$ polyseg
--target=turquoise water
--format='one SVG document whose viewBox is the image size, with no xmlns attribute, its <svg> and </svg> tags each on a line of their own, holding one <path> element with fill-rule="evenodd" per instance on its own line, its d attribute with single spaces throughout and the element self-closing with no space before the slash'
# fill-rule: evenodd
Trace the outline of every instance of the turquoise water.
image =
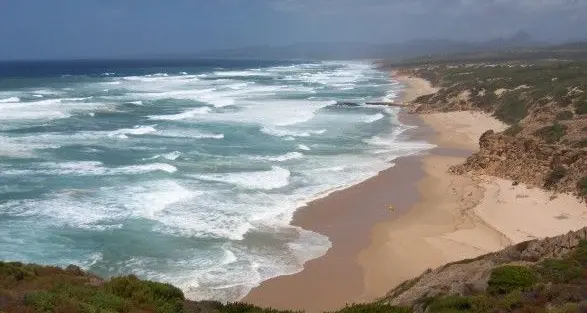
<svg viewBox="0 0 587 313">
<path fill-rule="evenodd" d="M 63 265 L 73 263 L 105 276 L 133 273 L 145 278 L 169 282 L 181 287 L 193 299 L 237 300 L 262 281 L 272 277 L 299 271 L 305 261 L 323 255 L 330 246 L 329 238 L 288 225 L 295 209 L 315 198 L 373 176 L 396 157 L 417 152 L 429 146 L 421 142 L 400 142 L 397 136 L 409 128 L 397 122 L 395 109 L 373 106 L 347 107 L 333 105 L 338 101 L 366 102 L 394 98 L 401 86 L 367 62 L 251 63 L 209 62 L 163 65 L 112 63 L 35 64 L 24 67 L 4 67 L 4 77 L 0 71 L 0 259 Z"/>
</svg>

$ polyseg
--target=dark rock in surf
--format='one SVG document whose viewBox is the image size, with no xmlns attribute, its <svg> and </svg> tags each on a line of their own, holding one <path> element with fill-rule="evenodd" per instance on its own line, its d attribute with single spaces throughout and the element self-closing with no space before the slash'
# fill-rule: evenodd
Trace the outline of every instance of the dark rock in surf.
<svg viewBox="0 0 587 313">
<path fill-rule="evenodd" d="M 356 107 L 360 106 L 360 104 L 353 102 L 337 102 L 333 105 L 336 106 L 352 107 Z"/>
</svg>

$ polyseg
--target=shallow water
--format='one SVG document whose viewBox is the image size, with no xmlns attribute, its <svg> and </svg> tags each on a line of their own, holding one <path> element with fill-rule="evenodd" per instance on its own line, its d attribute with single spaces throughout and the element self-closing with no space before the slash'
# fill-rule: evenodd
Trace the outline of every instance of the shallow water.
<svg viewBox="0 0 587 313">
<path fill-rule="evenodd" d="M 331 244 L 324 236 L 288 226 L 296 208 L 313 199 L 370 177 L 388 166 L 391 159 L 429 148 L 424 142 L 399 142 L 398 135 L 409 128 L 397 122 L 395 109 L 375 106 L 348 107 L 334 106 L 337 101 L 367 102 L 394 98 L 401 86 L 367 62 L 287 62 L 189 61 L 175 63 L 106 61 L 93 62 L 65 62 L 0 65 L 0 259 L 63 265 L 74 263 L 104 276 L 134 273 L 146 278 L 172 283 L 183 288 L 187 296 L 196 299 L 236 300 L 262 281 L 275 276 L 299 271 L 305 261 L 323 255 Z"/>
</svg>

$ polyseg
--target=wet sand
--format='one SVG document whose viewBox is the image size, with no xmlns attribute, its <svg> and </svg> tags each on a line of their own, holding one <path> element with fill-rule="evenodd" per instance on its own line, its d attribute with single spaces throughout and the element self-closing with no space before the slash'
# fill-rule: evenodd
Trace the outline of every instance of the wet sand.
<svg viewBox="0 0 587 313">
<path fill-rule="evenodd" d="M 421 168 L 422 156 L 409 156 L 396 159 L 394 166 L 359 184 L 331 194 L 324 198 L 315 201 L 297 211 L 292 224 L 328 236 L 332 242 L 332 248 L 323 256 L 305 263 L 303 271 L 293 275 L 277 277 L 264 282 L 258 287 L 252 290 L 243 301 L 267 307 L 282 309 L 305 310 L 309 312 L 318 312 L 340 308 L 348 303 L 362 301 L 365 286 L 363 269 L 357 261 L 358 254 L 371 244 L 373 226 L 379 222 L 397 217 L 414 205 L 419 199 L 416 183 L 425 175 Z M 428 135 L 431 130 L 424 126 L 404 135 L 418 138 Z M 403 122 L 412 124 L 421 123 L 416 116 L 403 116 Z M 394 206 L 394 212 L 389 209 L 390 205 Z"/>
<path fill-rule="evenodd" d="M 511 181 L 482 175 L 455 175 L 448 172 L 449 166 L 462 163 L 472 152 L 478 150 L 478 137 L 488 129 L 503 130 L 507 126 L 484 113 L 466 111 L 420 115 L 400 114 L 401 122 L 418 126 L 404 134 L 412 139 L 427 139 L 439 146 L 423 155 L 403 157 L 394 161 L 395 165 L 366 181 L 313 202 L 295 213 L 293 224 L 328 236 L 334 245 L 323 257 L 307 262 L 300 273 L 271 279 L 251 291 L 244 301 L 266 307 L 317 312 L 338 309 L 350 303 L 376 300 L 405 280 L 419 275 L 426 270 L 454 261 L 478 256 L 524 240 L 556 235 L 587 226 L 587 211 L 584 203 L 570 195 L 559 195 L 553 200 L 549 192 L 536 188 L 532 189 L 523 185 L 513 186 Z M 415 86 L 407 94 L 413 95 L 431 90 L 423 83 L 411 84 L 400 78 L 408 87 Z M 528 215 L 532 215 L 533 223 L 527 223 Z"/>
</svg>

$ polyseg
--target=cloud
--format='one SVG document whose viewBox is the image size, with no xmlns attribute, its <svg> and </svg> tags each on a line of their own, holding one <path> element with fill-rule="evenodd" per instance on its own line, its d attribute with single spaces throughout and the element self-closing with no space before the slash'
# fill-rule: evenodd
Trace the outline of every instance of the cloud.
<svg viewBox="0 0 587 313">
<path fill-rule="evenodd" d="M 281 14 L 286 14 L 312 24 L 315 29 L 334 27 L 341 31 L 332 30 L 331 35 L 339 35 L 343 31 L 353 32 L 361 29 L 375 39 L 399 41 L 416 37 L 444 37 L 470 39 L 474 37 L 478 39 L 510 35 L 520 30 L 525 30 L 549 40 L 556 40 L 563 37 L 581 38 L 587 37 L 587 0 L 263 0 L 275 11 Z"/>
<path fill-rule="evenodd" d="M 465 14 L 508 9 L 515 11 L 527 11 L 547 13 L 550 11 L 587 12 L 587 0 L 268 0 L 271 7 L 278 11 L 289 12 L 300 12 L 308 14 L 346 14 L 350 13 L 359 14 L 376 12 L 398 14 L 454 13 Z"/>
</svg>

